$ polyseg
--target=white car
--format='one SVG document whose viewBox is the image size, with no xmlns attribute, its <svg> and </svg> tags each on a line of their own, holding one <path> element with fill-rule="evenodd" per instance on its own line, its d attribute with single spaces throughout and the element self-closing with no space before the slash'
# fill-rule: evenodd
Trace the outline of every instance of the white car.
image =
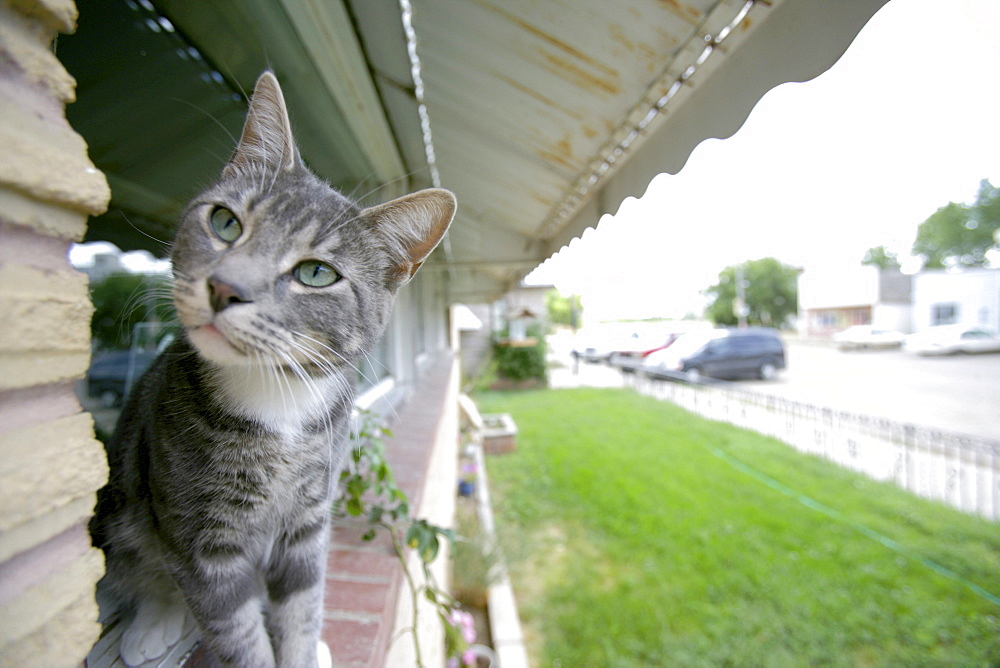
<svg viewBox="0 0 1000 668">
<path fill-rule="evenodd" d="M 833 339 L 839 350 L 854 350 L 874 348 L 898 348 L 903 344 L 905 335 L 897 331 L 878 329 L 870 325 L 856 325 L 848 328 L 833 335 Z"/>
<path fill-rule="evenodd" d="M 623 336 L 615 328 L 607 326 L 598 326 L 581 329 L 575 336 L 572 352 L 573 356 L 588 362 L 607 362 L 614 351 L 618 349 Z"/>
<path fill-rule="evenodd" d="M 904 351 L 922 355 L 943 355 L 959 353 L 975 353 L 1000 352 L 1000 339 L 995 332 L 987 328 L 977 326 L 959 325 L 945 325 L 932 327 L 919 333 L 906 337 L 904 344 Z"/>
<path fill-rule="evenodd" d="M 665 348 L 651 353 L 642 359 L 642 369 L 647 375 L 658 376 L 682 375 L 684 368 L 684 359 L 696 353 L 710 341 L 716 339 L 726 337 L 726 329 L 712 329 L 710 330 L 701 330 L 683 334 Z"/>
</svg>

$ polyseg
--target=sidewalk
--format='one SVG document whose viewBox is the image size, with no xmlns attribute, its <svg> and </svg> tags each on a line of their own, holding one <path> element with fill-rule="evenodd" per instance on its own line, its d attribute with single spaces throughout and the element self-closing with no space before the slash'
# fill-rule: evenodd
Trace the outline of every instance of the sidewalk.
<svg viewBox="0 0 1000 668">
<path fill-rule="evenodd" d="M 624 387 L 622 375 L 617 369 L 601 363 L 591 363 L 580 361 L 575 369 L 573 359 L 568 356 L 557 358 L 550 358 L 549 381 L 549 388 L 556 389 L 583 387 Z"/>
</svg>

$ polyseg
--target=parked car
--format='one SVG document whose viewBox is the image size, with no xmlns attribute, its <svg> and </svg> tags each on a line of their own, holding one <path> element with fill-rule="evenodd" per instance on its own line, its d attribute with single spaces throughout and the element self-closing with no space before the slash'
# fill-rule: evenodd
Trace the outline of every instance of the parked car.
<svg viewBox="0 0 1000 668">
<path fill-rule="evenodd" d="M 918 355 L 943 355 L 959 353 L 975 353 L 1000 352 L 1000 339 L 995 332 L 987 328 L 977 326 L 959 325 L 944 325 L 933 327 L 905 338 L 904 350 Z"/>
<path fill-rule="evenodd" d="M 99 399 L 104 407 L 120 406 L 132 386 L 149 367 L 157 356 L 156 352 L 120 350 L 96 355 L 86 375 L 87 389 L 89 395 Z"/>
<path fill-rule="evenodd" d="M 722 379 L 731 379 L 752 377 L 768 380 L 773 379 L 779 370 L 786 367 L 785 347 L 777 330 L 769 328 L 756 328 L 736 329 L 714 329 L 708 332 L 694 332 L 683 335 L 669 347 L 648 356 L 643 366 L 644 372 L 650 375 L 668 377 L 682 376 L 690 380 L 697 380 L 703 376 Z"/>
<path fill-rule="evenodd" d="M 601 325 L 581 330 L 574 339 L 573 356 L 589 362 L 607 362 L 616 366 L 636 366 L 637 361 L 652 351 L 665 347 L 673 340 L 674 335 L 665 332 L 661 329 L 646 327 L 641 323 L 606 323 Z"/>
<path fill-rule="evenodd" d="M 641 367 L 645 358 L 656 352 L 668 348 L 678 337 L 678 334 L 672 334 L 649 337 L 636 336 L 611 353 L 608 360 L 609 364 L 618 367 L 625 372 L 633 372 Z"/>
<path fill-rule="evenodd" d="M 571 354 L 575 357 L 588 362 L 607 362 L 616 345 L 614 335 L 603 327 L 582 328 L 574 337 L 574 344 Z"/>
<path fill-rule="evenodd" d="M 848 328 L 833 335 L 833 340 L 837 346 L 841 350 L 884 349 L 901 347 L 906 336 L 901 332 L 876 328 L 870 325 L 856 325 Z"/>
</svg>

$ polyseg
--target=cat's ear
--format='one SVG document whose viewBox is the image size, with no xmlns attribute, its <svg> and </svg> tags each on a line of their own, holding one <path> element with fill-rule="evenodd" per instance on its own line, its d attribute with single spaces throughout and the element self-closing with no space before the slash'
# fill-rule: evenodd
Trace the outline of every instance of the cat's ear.
<svg viewBox="0 0 1000 668">
<path fill-rule="evenodd" d="M 442 239 L 454 216 L 457 204 L 455 196 L 449 191 L 441 189 L 426 189 L 362 211 L 362 216 L 368 219 L 386 242 L 394 261 L 393 279 L 404 282 L 409 280 Z"/>
<path fill-rule="evenodd" d="M 263 167 L 270 171 L 293 168 L 298 162 L 298 152 L 294 141 L 282 91 L 276 78 L 271 71 L 265 71 L 259 78 L 255 86 L 241 137 L 234 154 L 224 170 L 246 171 Z"/>
</svg>

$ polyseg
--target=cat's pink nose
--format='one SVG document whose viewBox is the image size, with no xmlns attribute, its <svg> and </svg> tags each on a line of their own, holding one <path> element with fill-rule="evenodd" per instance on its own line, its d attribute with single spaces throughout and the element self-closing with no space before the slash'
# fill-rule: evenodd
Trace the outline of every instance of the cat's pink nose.
<svg viewBox="0 0 1000 668">
<path fill-rule="evenodd" d="M 208 281 L 209 300 L 214 312 L 219 312 L 235 304 L 244 303 L 248 303 L 252 301 L 239 286 L 235 286 L 220 279 L 213 275 Z"/>
</svg>

